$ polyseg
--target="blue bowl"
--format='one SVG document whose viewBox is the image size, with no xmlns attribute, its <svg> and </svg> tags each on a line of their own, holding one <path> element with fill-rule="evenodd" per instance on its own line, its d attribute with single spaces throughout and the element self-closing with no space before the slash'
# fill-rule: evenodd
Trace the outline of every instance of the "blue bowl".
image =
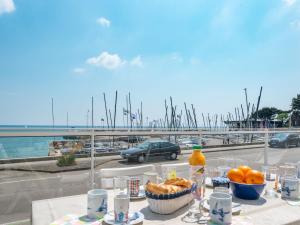
<svg viewBox="0 0 300 225">
<path fill-rule="evenodd" d="M 256 200 L 260 198 L 260 196 L 262 193 L 266 184 L 246 184 L 234 182 L 230 181 L 230 186 L 234 196 L 241 199 L 250 200 Z"/>
</svg>

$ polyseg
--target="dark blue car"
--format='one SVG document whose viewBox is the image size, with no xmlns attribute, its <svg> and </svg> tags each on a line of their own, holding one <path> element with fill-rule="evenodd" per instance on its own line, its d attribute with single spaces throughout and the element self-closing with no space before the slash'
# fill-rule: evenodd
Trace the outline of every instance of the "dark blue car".
<svg viewBox="0 0 300 225">
<path fill-rule="evenodd" d="M 179 145 L 166 141 L 162 140 L 150 140 L 136 146 L 136 147 L 121 151 L 121 157 L 128 160 L 132 160 L 137 161 L 141 163 L 143 162 L 150 157 L 159 156 L 164 156 L 170 158 L 171 160 L 175 160 L 180 153 L 180 149 Z"/>
<path fill-rule="evenodd" d="M 291 146 L 295 146 L 300 147 L 300 139 L 299 134 L 285 133 L 277 133 L 270 139 L 269 143 L 270 147 L 281 147 L 288 148 Z"/>
</svg>

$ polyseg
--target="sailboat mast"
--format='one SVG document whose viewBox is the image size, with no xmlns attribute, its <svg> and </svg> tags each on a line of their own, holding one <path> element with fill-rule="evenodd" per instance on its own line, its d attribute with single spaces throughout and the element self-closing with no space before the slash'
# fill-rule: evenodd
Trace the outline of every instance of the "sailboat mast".
<svg viewBox="0 0 300 225">
<path fill-rule="evenodd" d="M 118 94 L 116 90 L 115 97 L 115 101 L 114 114 L 114 121 L 113 126 L 115 129 L 116 121 L 116 117 L 117 103 L 117 98 Z"/>
<path fill-rule="evenodd" d="M 55 124 L 54 113 L 54 107 L 53 98 L 51 98 L 51 102 L 52 114 L 52 123 L 53 129 Z"/>
<path fill-rule="evenodd" d="M 92 95 L 92 101 L 91 114 L 91 121 L 92 119 L 91 124 L 92 128 L 94 128 L 94 100 Z"/>
<path fill-rule="evenodd" d="M 131 130 L 132 128 L 132 121 L 133 123 L 132 117 L 131 104 L 131 100 L 130 91 L 129 94 L 129 107 L 130 113 L 129 111 L 130 125 Z"/>
<path fill-rule="evenodd" d="M 106 117 L 107 125 L 108 130 L 110 126 L 109 125 L 109 121 L 107 107 L 105 93 L 103 93 L 105 107 Z"/>
</svg>

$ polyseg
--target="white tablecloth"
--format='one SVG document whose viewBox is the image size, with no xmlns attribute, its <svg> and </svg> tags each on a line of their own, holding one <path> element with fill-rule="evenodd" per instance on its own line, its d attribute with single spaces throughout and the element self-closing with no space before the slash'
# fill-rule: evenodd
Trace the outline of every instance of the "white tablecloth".
<svg viewBox="0 0 300 225">
<path fill-rule="evenodd" d="M 233 201 L 242 203 L 242 211 L 240 215 L 233 217 L 248 218 L 255 225 L 267 225 L 300 224 L 300 206 L 292 206 L 279 198 L 275 199 L 267 199 L 261 198 L 256 201 L 249 201 L 234 199 Z M 73 196 L 42 200 L 32 202 L 32 225 L 48 225 L 55 220 L 59 219 L 68 214 L 85 215 L 87 206 L 87 195 L 78 195 Z M 145 215 L 144 225 L 168 225 L 187 224 L 181 221 L 181 219 L 186 213 L 189 207 L 185 207 L 170 215 L 159 215 L 151 212 L 146 199 L 130 203 L 130 211 L 140 211 Z M 108 205 L 109 210 L 113 210 L 113 191 L 108 191 L 109 196 Z M 206 194 L 209 194 L 212 190 L 208 189 Z"/>
</svg>

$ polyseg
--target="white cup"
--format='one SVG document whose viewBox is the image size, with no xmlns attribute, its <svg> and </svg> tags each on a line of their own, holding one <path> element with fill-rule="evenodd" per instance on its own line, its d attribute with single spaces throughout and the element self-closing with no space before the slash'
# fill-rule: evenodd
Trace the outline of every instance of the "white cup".
<svg viewBox="0 0 300 225">
<path fill-rule="evenodd" d="M 87 214 L 89 218 L 100 219 L 102 219 L 107 212 L 107 191 L 102 189 L 95 189 L 88 191 L 87 198 Z"/>
<path fill-rule="evenodd" d="M 300 193 L 299 184 L 299 179 L 294 177 L 284 177 L 282 178 L 281 187 L 281 195 L 282 199 L 298 200 L 299 198 Z"/>
<path fill-rule="evenodd" d="M 210 216 L 212 221 L 218 224 L 226 225 L 231 224 L 232 220 L 232 197 L 231 195 L 226 193 L 215 192 L 210 195 L 209 203 L 210 207 Z"/>
<path fill-rule="evenodd" d="M 144 180 L 146 184 L 149 180 L 151 183 L 156 183 L 156 184 L 160 182 L 162 182 L 162 180 L 158 175 L 158 173 L 154 172 L 145 172 L 144 175 Z"/>
<path fill-rule="evenodd" d="M 119 194 L 114 197 L 114 212 L 115 222 L 117 223 L 126 224 L 128 223 L 129 215 L 129 208 L 130 200 L 129 195 L 125 194 Z"/>
</svg>

